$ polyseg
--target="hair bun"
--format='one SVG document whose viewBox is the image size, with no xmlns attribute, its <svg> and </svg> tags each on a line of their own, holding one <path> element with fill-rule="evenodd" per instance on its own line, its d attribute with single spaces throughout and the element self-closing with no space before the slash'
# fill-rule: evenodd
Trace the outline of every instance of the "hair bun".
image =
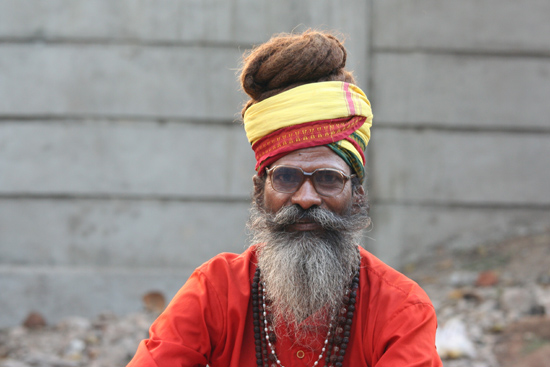
<svg viewBox="0 0 550 367">
<path fill-rule="evenodd" d="M 331 34 L 317 31 L 309 30 L 301 34 L 286 34 L 274 36 L 267 42 L 252 50 L 244 59 L 244 64 L 240 78 L 243 90 L 252 98 L 244 107 L 243 112 L 251 105 L 269 97 L 303 84 L 325 81 L 339 81 L 354 82 L 352 74 L 344 69 L 347 56 L 346 50 L 340 41 Z"/>
</svg>

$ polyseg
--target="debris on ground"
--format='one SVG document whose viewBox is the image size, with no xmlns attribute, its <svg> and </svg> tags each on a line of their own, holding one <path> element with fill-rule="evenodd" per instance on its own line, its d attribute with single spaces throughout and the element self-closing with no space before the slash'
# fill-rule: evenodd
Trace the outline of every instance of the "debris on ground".
<svg viewBox="0 0 550 367">
<path fill-rule="evenodd" d="M 44 326 L 40 328 L 30 328 L 22 326 L 5 329 L 0 332 L 0 367 L 9 367 L 102 367 L 125 366 L 133 356 L 140 340 L 148 337 L 148 328 L 157 315 L 152 313 L 138 313 L 122 317 L 118 317 L 112 314 L 102 314 L 92 321 L 79 317 L 70 317 L 53 326 Z"/>
<path fill-rule="evenodd" d="M 426 291 L 434 304 L 438 317 L 437 346 L 445 367 L 548 367 L 550 359 L 550 232 L 507 240 L 499 243 L 481 245 L 473 249 L 463 250 L 436 249 L 429 255 L 416 262 L 405 267 L 405 274 L 418 282 Z"/>
</svg>

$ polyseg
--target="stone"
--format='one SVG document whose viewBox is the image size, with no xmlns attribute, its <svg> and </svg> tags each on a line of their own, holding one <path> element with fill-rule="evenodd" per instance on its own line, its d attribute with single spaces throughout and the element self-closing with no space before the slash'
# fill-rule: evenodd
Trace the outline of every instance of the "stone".
<svg viewBox="0 0 550 367">
<path fill-rule="evenodd" d="M 159 314 L 163 311 L 166 305 L 166 301 L 165 297 L 163 293 L 158 291 L 150 291 L 143 295 L 142 299 L 144 306 L 147 311 Z"/>
<path fill-rule="evenodd" d="M 74 316 L 70 317 L 64 319 L 55 326 L 60 331 L 67 334 L 81 334 L 86 331 L 90 329 L 92 326 L 91 322 L 87 318 Z"/>
<path fill-rule="evenodd" d="M 517 319 L 521 316 L 529 314 L 531 309 L 536 305 L 533 296 L 532 290 L 527 287 L 510 287 L 503 289 L 502 294 L 500 299 L 502 308 L 512 315 L 513 319 Z"/>
<path fill-rule="evenodd" d="M 474 346 L 466 330 L 466 324 L 458 318 L 452 318 L 443 325 L 438 328 L 436 336 L 436 344 L 438 353 L 442 359 L 455 359 L 467 357 L 474 358 L 476 354 Z"/>
<path fill-rule="evenodd" d="M 449 278 L 449 284 L 455 287 L 471 286 L 475 284 L 477 274 L 475 272 L 463 271 L 456 271 L 452 272 Z"/>
<path fill-rule="evenodd" d="M 495 286 L 499 281 L 499 275 L 497 272 L 493 271 L 482 271 L 484 272 L 480 272 L 476 281 L 476 286 L 483 287 L 488 287 Z"/>
<path fill-rule="evenodd" d="M 77 361 L 79 361 L 83 359 L 83 352 L 84 352 L 86 348 L 86 344 L 83 340 L 79 339 L 72 339 L 67 347 L 64 352 L 64 357 L 70 360 Z"/>
<path fill-rule="evenodd" d="M 46 322 L 44 316 L 38 312 L 32 311 L 34 312 L 29 313 L 23 323 L 24 326 L 30 329 L 37 329 L 42 328 L 46 326 Z"/>
<path fill-rule="evenodd" d="M 4 360 L 0 360 L 0 366 L 3 367 L 30 367 L 30 365 L 21 361 L 10 359 L 6 359 Z"/>
</svg>

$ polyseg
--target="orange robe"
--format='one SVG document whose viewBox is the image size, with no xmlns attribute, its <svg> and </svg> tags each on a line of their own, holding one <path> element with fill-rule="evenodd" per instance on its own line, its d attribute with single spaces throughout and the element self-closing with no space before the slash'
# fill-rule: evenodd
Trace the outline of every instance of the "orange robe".
<svg viewBox="0 0 550 367">
<path fill-rule="evenodd" d="M 253 246 L 240 255 L 224 253 L 215 257 L 198 268 L 176 295 L 167 308 L 151 326 L 150 338 L 141 342 L 135 355 L 128 367 L 157 367 L 196 366 L 225 367 L 256 367 L 255 346 L 250 295 L 252 278 L 256 269 L 255 247 Z M 360 247 L 361 263 L 359 289 L 350 338 L 343 366 L 396 367 L 441 367 L 442 363 L 435 349 L 436 314 L 428 296 L 416 283 L 388 266 Z M 276 353 L 284 367 L 299 367 L 312 366 L 321 351 L 295 346 L 292 341 L 284 338 L 275 344 Z M 325 335 L 321 335 L 319 342 L 324 341 Z M 324 356 L 319 365 L 324 366 Z"/>
</svg>

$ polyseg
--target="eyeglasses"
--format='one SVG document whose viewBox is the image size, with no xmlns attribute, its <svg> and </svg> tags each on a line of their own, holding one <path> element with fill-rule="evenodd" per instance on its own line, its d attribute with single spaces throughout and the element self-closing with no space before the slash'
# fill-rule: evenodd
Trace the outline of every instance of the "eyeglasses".
<svg viewBox="0 0 550 367">
<path fill-rule="evenodd" d="M 347 181 L 356 175 L 347 175 L 337 169 L 329 168 L 319 168 L 312 172 L 304 172 L 301 168 L 290 166 L 278 165 L 266 170 L 272 186 L 274 190 L 283 193 L 294 193 L 299 189 L 307 177 L 311 177 L 311 181 L 315 189 L 319 195 L 330 197 L 340 194 L 343 190 Z"/>
</svg>

